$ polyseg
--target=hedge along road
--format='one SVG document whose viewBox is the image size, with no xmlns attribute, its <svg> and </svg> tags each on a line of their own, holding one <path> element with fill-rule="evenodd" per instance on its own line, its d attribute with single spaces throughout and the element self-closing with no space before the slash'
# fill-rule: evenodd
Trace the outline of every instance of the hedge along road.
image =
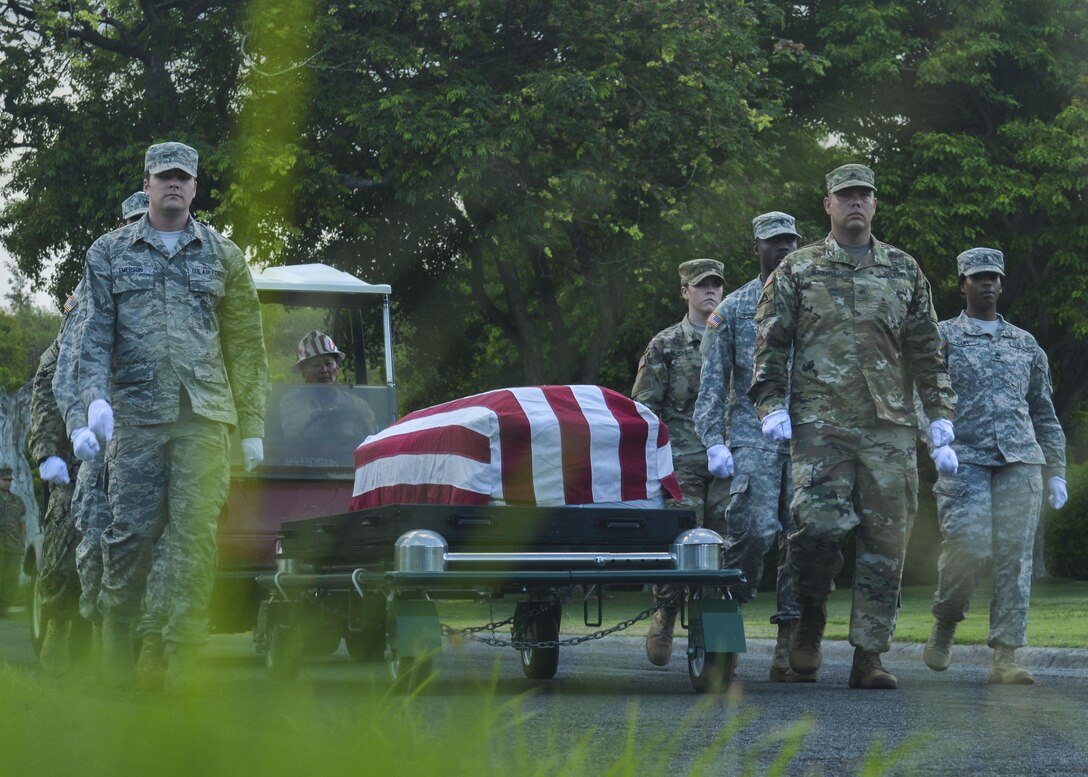
<svg viewBox="0 0 1088 777">
<path fill-rule="evenodd" d="M 434 659 L 435 677 L 413 703 L 426 719 L 440 720 L 476 715 L 492 681 L 493 703 L 517 702 L 530 719 L 525 746 L 552 760 L 588 737 L 588 751 L 595 762 L 609 763 L 623 752 L 630 724 L 635 727 L 636 758 L 645 760 L 675 744 L 668 771 L 684 773 L 728 724 L 740 726 L 721 752 L 713 755 L 711 774 L 735 774 L 746 758 L 763 774 L 780 755 L 792 735 L 798 746 L 787 773 L 854 773 L 872 747 L 889 772 L 927 768 L 939 773 L 988 774 L 1088 773 L 1082 723 L 1088 716 L 1088 650 L 1027 650 L 1024 657 L 1039 681 L 1032 687 L 990 687 L 986 680 L 990 651 L 980 647 L 957 648 L 950 670 L 937 674 L 922 665 L 920 643 L 896 644 L 884 663 L 901 679 L 898 691 L 853 691 L 846 687 L 852 649 L 842 641 L 825 642 L 825 661 L 817 684 L 772 684 L 766 680 L 773 642 L 751 638 L 732 689 L 720 699 L 694 694 L 688 681 L 683 638 L 677 641 L 670 666 L 655 668 L 645 659 L 641 637 L 611 637 L 561 651 L 558 674 L 551 682 L 524 679 L 515 651 L 467 642 L 451 643 Z M 207 695 L 226 702 L 248 697 L 265 709 L 290 711 L 286 696 L 311 695 L 324 714 L 349 716 L 389 690 L 383 664 L 355 664 L 341 647 L 334 655 L 308 659 L 298 680 L 279 684 L 268 677 L 248 635 L 213 635 L 202 657 Z M 0 620 L 0 660 L 28 683 L 42 682 L 29 645 L 25 619 Z M 171 703 L 158 697 L 114 698 L 77 678 L 64 681 L 64 692 L 100 699 L 102 704 Z M 434 747 L 455 747 L 457 743 L 436 741 Z"/>
</svg>

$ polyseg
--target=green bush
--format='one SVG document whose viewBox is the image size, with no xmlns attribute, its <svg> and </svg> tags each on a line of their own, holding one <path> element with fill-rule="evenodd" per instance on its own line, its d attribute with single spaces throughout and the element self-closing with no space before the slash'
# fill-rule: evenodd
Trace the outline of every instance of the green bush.
<svg viewBox="0 0 1088 777">
<path fill-rule="evenodd" d="M 1056 511 L 1046 506 L 1044 518 L 1046 522 L 1045 539 L 1045 556 L 1048 569 L 1052 575 L 1079 580 L 1088 580 L 1088 483 L 1084 480 L 1088 473 L 1088 462 L 1069 468 L 1066 479 L 1069 487 L 1069 500 L 1062 510 Z"/>
</svg>

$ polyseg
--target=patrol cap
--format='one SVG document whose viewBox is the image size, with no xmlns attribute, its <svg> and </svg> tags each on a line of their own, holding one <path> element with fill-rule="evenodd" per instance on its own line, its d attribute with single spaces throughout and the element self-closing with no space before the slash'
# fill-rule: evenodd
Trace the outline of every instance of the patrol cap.
<svg viewBox="0 0 1088 777">
<path fill-rule="evenodd" d="M 197 177 L 198 161 L 198 154 L 196 150 L 184 144 L 177 142 L 165 142 L 149 146 L 145 155 L 145 172 L 149 175 L 157 174 L 173 169 L 180 169 L 193 177 Z"/>
<path fill-rule="evenodd" d="M 8 480 L 12 479 L 13 471 L 11 467 L 0 467 L 0 480 Z"/>
<path fill-rule="evenodd" d="M 992 272 L 1004 276 L 1004 264 L 1003 253 L 998 249 L 982 247 L 975 247 L 962 252 L 957 258 L 958 274 L 964 276 L 987 272 Z"/>
<path fill-rule="evenodd" d="M 865 187 L 876 191 L 875 180 L 875 175 L 869 167 L 860 164 L 852 163 L 840 166 L 826 175 L 827 191 L 830 194 L 849 187 Z"/>
<path fill-rule="evenodd" d="M 144 191 L 138 191 L 126 198 L 122 204 L 122 218 L 126 221 L 142 215 L 148 211 L 149 207 L 149 197 Z"/>
<path fill-rule="evenodd" d="M 724 265 L 719 261 L 707 258 L 701 258 L 687 261 L 679 265 L 678 272 L 683 285 L 695 285 L 710 276 L 716 276 L 724 282 Z"/>
<path fill-rule="evenodd" d="M 297 348 L 297 360 L 295 370 L 301 369 L 300 365 L 305 361 L 312 358 L 327 355 L 333 355 L 339 364 L 345 358 L 345 354 L 338 350 L 332 339 L 326 334 L 317 330 L 312 330 L 299 341 Z"/>
<path fill-rule="evenodd" d="M 790 234 L 800 237 L 797 231 L 794 217 L 782 212 L 772 211 L 755 217 L 752 222 L 755 239 L 761 239 L 765 240 L 783 234 Z"/>
</svg>

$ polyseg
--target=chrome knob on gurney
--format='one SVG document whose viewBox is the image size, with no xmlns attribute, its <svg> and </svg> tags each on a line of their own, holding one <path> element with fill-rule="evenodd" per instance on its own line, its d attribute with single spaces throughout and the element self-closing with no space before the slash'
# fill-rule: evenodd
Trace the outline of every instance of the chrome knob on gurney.
<svg viewBox="0 0 1088 777">
<path fill-rule="evenodd" d="M 394 569 L 399 572 L 445 572 L 448 545 L 445 539 L 436 532 L 428 530 L 412 530 L 400 536 L 394 544 Z"/>
<path fill-rule="evenodd" d="M 674 559 L 676 569 L 688 571 L 697 570 L 722 570 L 722 563 L 721 558 L 724 540 L 718 533 L 706 528 L 694 528 L 684 532 L 677 537 L 672 547 L 672 555 Z"/>
</svg>

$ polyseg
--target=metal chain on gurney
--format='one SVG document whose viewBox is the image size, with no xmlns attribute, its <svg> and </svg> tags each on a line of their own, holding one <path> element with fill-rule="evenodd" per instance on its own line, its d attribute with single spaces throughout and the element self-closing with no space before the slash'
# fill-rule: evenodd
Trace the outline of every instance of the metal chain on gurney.
<svg viewBox="0 0 1088 777">
<path fill-rule="evenodd" d="M 627 629 L 639 622 L 652 617 L 654 613 L 663 608 L 675 606 L 680 593 L 675 593 L 650 608 L 629 619 L 622 621 L 611 627 L 586 635 L 564 639 L 535 642 L 519 640 L 507 640 L 496 637 L 481 637 L 476 634 L 481 631 L 493 631 L 499 627 L 512 624 L 515 619 L 513 616 L 503 621 L 457 630 L 445 624 L 441 624 L 442 636 L 459 637 L 491 646 L 511 647 L 517 650 L 556 648 L 562 646 L 572 646 L 599 639 Z M 535 609 L 522 616 L 527 619 L 542 614 L 552 607 L 555 603 L 549 603 L 540 608 Z"/>
</svg>

